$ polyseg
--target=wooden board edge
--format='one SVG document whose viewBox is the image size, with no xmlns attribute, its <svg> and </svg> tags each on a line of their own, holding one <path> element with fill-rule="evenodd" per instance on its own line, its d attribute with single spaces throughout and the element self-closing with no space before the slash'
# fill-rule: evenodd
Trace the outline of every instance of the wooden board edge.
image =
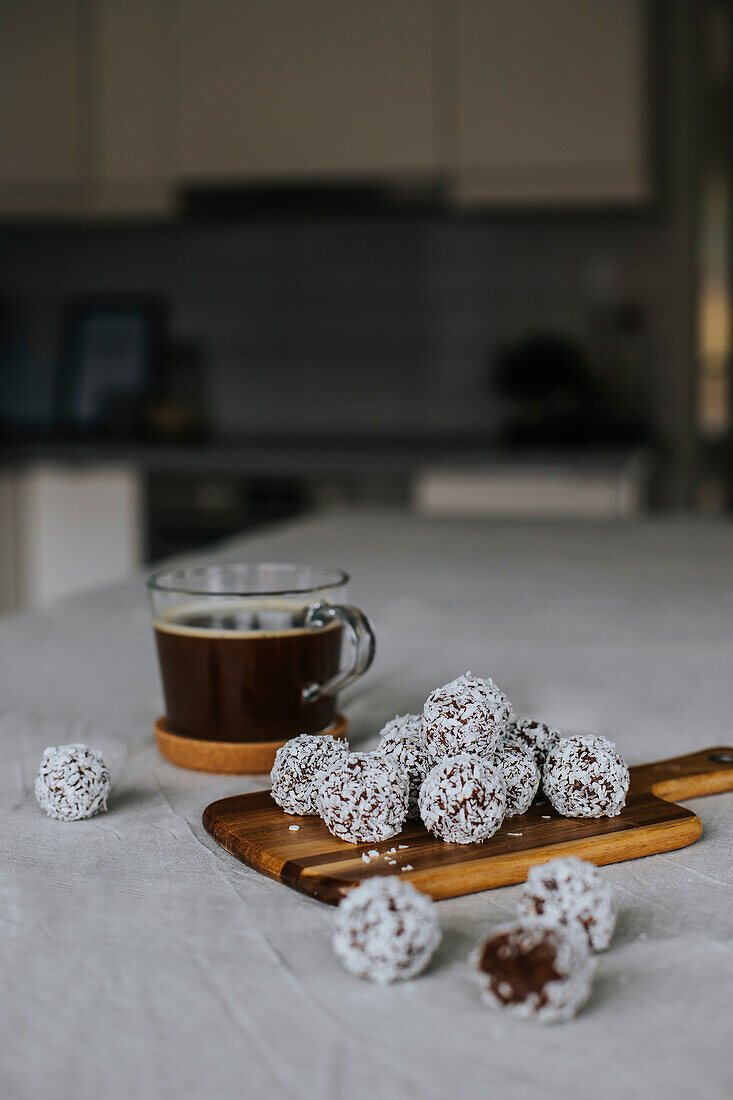
<svg viewBox="0 0 733 1100">
<path fill-rule="evenodd" d="M 229 854 L 252 869 L 276 881 L 281 882 L 282 861 L 278 859 L 266 859 L 267 853 L 253 847 L 245 841 L 233 830 L 212 821 L 213 815 L 210 811 L 216 807 L 217 803 L 213 803 L 204 810 L 202 817 L 202 823 L 207 834 L 221 847 Z"/>
<path fill-rule="evenodd" d="M 733 790 L 733 746 L 712 746 L 695 752 L 646 764 L 635 765 L 630 768 L 630 795 L 638 795 L 649 792 L 666 801 L 679 802 L 691 798 Z"/>
<path fill-rule="evenodd" d="M 688 810 L 685 816 L 671 821 L 641 826 L 629 831 L 627 844 L 619 844 L 619 834 L 610 834 L 553 844 L 542 848 L 496 856 L 487 855 L 485 860 L 457 863 L 420 871 L 400 873 L 399 877 L 408 881 L 417 889 L 436 900 L 472 894 L 525 881 L 531 868 L 555 858 L 573 856 L 601 866 L 679 849 L 694 843 L 702 834 L 702 821 Z M 265 873 L 301 893 L 331 905 L 337 905 L 348 892 L 360 884 L 359 878 L 349 882 L 332 874 L 325 876 L 315 868 L 300 869 L 293 864 L 286 864 L 278 874 Z M 394 874 L 390 867 L 376 874 Z"/>
</svg>

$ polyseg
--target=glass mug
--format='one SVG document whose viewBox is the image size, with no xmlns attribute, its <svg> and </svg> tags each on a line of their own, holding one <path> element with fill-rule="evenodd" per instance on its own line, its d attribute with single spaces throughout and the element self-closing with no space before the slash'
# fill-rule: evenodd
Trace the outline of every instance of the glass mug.
<svg viewBox="0 0 733 1100">
<path fill-rule="evenodd" d="M 373 630 L 366 616 L 356 607 L 341 603 L 349 577 L 341 570 L 282 563 L 241 563 L 164 570 L 153 575 L 148 582 L 168 724 L 172 732 L 192 738 L 220 742 L 279 742 L 301 734 L 327 731 L 336 719 L 337 693 L 361 676 L 371 665 L 376 647 Z M 340 667 L 344 635 L 351 645 L 351 664 L 345 668 Z"/>
</svg>

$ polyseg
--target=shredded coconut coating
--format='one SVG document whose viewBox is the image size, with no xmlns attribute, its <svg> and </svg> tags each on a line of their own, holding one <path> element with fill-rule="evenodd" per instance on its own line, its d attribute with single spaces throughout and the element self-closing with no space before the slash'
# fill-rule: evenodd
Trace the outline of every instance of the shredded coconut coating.
<svg viewBox="0 0 733 1100">
<path fill-rule="evenodd" d="M 558 814 L 570 817 L 614 817 L 622 812 L 629 784 L 629 770 L 613 743 L 603 737 L 587 735 L 562 738 L 548 754 L 543 771 L 543 789 Z"/>
<path fill-rule="evenodd" d="M 354 752 L 325 772 L 319 780 L 318 801 L 319 812 L 329 830 L 334 836 L 352 843 L 375 842 L 388 839 L 400 831 L 407 815 L 409 795 L 408 777 L 388 759 L 372 753 Z"/>
<path fill-rule="evenodd" d="M 525 717 L 521 718 L 512 718 L 508 724 L 506 732 L 507 739 L 518 739 L 533 751 L 540 767 L 542 767 L 548 753 L 562 737 L 561 731 L 535 719 Z"/>
<path fill-rule="evenodd" d="M 380 732 L 380 746 L 386 739 L 391 741 L 397 738 L 422 738 L 422 714 L 409 714 L 399 715 L 387 722 Z"/>
<path fill-rule="evenodd" d="M 540 784 L 541 772 L 532 750 L 522 742 L 506 738 L 502 738 L 493 757 L 494 763 L 502 770 L 506 786 L 506 802 L 505 817 L 509 818 L 526 812 L 535 797 Z"/>
<path fill-rule="evenodd" d="M 423 710 L 423 740 L 429 754 L 436 760 L 466 751 L 487 756 L 494 750 L 508 718 L 509 708 L 506 698 L 491 680 L 476 677 L 468 673 L 433 691 L 426 701 Z"/>
<path fill-rule="evenodd" d="M 463 844 L 483 841 L 493 835 L 500 827 L 504 818 L 506 802 L 506 787 L 502 771 L 486 760 L 468 753 L 463 753 L 444 759 L 432 769 L 421 786 L 419 797 L 420 814 L 427 830 L 447 842 Z"/>
<path fill-rule="evenodd" d="M 35 781 L 35 796 L 40 805 L 50 817 L 66 821 L 74 821 L 92 817 L 99 812 L 106 811 L 111 784 L 109 773 L 103 760 L 101 753 L 83 744 L 72 744 L 45 748 L 38 774 Z"/>
<path fill-rule="evenodd" d="M 590 996 L 595 961 L 588 951 L 583 939 L 565 929 L 534 919 L 499 926 L 475 949 L 469 961 L 477 972 L 485 1004 L 519 1018 L 533 1019 L 546 1024 L 566 1021 L 575 1015 Z"/>
<path fill-rule="evenodd" d="M 376 754 L 387 759 L 407 777 L 409 788 L 408 818 L 416 818 L 420 816 L 418 801 L 420 788 L 429 771 L 434 767 L 435 761 L 430 757 L 421 741 L 409 736 L 402 736 L 397 732 L 382 738 Z"/>
<path fill-rule="evenodd" d="M 595 951 L 604 951 L 610 944 L 616 927 L 617 909 L 612 886 L 594 865 L 573 857 L 555 859 L 531 869 L 518 901 L 517 910 L 520 915 L 537 917 L 547 922 L 562 925 L 578 932 L 586 939 L 589 947 Z"/>
<path fill-rule="evenodd" d="M 349 749 L 348 742 L 325 735 L 311 735 L 303 734 L 289 740 L 277 750 L 273 767 L 270 774 L 271 782 L 271 794 L 275 802 L 288 814 L 318 815 L 317 794 L 318 781 L 323 772 L 347 756 Z"/>
<path fill-rule="evenodd" d="M 332 942 L 335 953 L 346 969 L 357 976 L 382 983 L 412 978 L 425 969 L 440 942 L 441 934 L 435 906 L 431 899 L 417 891 L 412 885 L 393 876 L 371 878 L 350 892 L 340 904 L 336 917 Z"/>
<path fill-rule="evenodd" d="M 506 695 L 490 677 L 476 677 L 477 681 L 482 684 L 491 702 L 492 708 L 495 708 L 497 724 L 499 728 L 499 737 L 505 733 L 514 716 L 511 704 Z"/>
</svg>

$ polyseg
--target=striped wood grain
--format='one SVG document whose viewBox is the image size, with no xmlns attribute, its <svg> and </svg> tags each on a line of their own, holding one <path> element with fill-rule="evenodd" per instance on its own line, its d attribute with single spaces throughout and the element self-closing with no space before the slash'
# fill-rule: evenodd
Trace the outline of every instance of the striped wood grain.
<svg viewBox="0 0 733 1100">
<path fill-rule="evenodd" d="M 285 815 L 265 791 L 223 799 L 208 806 L 203 815 L 204 828 L 225 850 L 255 869 L 299 891 L 330 904 L 337 904 L 347 891 L 373 875 L 398 874 L 437 900 L 524 881 L 531 866 L 558 856 L 572 855 L 603 865 L 684 847 L 701 837 L 702 825 L 695 813 L 668 800 L 733 789 L 733 749 L 722 747 L 631 769 L 631 785 L 625 809 L 617 818 L 575 819 L 559 817 L 546 802 L 535 803 L 526 814 L 508 819 L 496 834 L 483 844 L 459 845 L 445 843 L 428 834 L 421 822 L 408 822 L 399 836 L 381 843 L 352 845 L 334 838 L 319 818 Z M 366 862 L 361 857 L 372 850 L 380 854 Z"/>
</svg>

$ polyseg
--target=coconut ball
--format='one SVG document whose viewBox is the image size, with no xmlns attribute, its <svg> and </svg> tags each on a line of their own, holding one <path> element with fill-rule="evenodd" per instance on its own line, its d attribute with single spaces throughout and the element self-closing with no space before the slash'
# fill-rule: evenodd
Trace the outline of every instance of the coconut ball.
<svg viewBox="0 0 733 1100">
<path fill-rule="evenodd" d="M 408 818 L 419 818 L 418 796 L 422 783 L 435 763 L 420 740 L 395 734 L 383 738 L 375 754 L 389 760 L 403 774 L 407 777 L 409 792 Z"/>
<path fill-rule="evenodd" d="M 532 750 L 541 769 L 548 753 L 562 736 L 560 731 L 535 719 L 526 718 L 513 718 L 508 724 L 506 734 L 507 738 L 519 740 Z"/>
<path fill-rule="evenodd" d="M 419 797 L 420 814 L 427 829 L 445 841 L 462 844 L 482 841 L 493 835 L 500 827 L 504 818 L 506 803 L 506 787 L 502 771 L 485 759 L 468 753 L 462 753 L 444 759 L 431 770 L 421 786 Z"/>
<path fill-rule="evenodd" d="M 422 714 L 409 714 L 399 715 L 387 722 L 380 732 L 380 748 L 383 741 L 405 738 L 422 739 Z"/>
<path fill-rule="evenodd" d="M 270 774 L 271 782 L 271 794 L 274 800 L 287 814 L 318 815 L 317 786 L 321 774 L 333 765 L 347 756 L 349 747 L 347 742 L 325 735 L 313 735 L 303 734 L 289 740 L 277 750 L 273 767 Z"/>
<path fill-rule="evenodd" d="M 588 818 L 618 816 L 623 808 L 629 784 L 629 770 L 612 742 L 601 736 L 583 735 L 560 739 L 548 755 L 543 770 L 543 789 L 556 811 L 563 816 Z"/>
<path fill-rule="evenodd" d="M 73 821 L 93 817 L 97 812 L 106 811 L 111 785 L 109 773 L 100 753 L 83 744 L 71 744 L 45 748 L 38 774 L 35 781 L 35 797 L 48 816 L 65 821 Z"/>
<path fill-rule="evenodd" d="M 615 930 L 617 911 L 612 887 L 595 866 L 574 857 L 554 859 L 531 869 L 518 901 L 517 909 L 520 915 L 538 917 L 547 922 L 566 926 L 585 937 L 590 948 L 595 951 L 605 950 L 609 946 Z"/>
<path fill-rule="evenodd" d="M 477 972 L 485 1004 L 519 1018 L 533 1018 L 543 1023 L 561 1022 L 571 1018 L 588 999 L 590 995 L 595 962 L 582 939 L 566 929 L 539 921 L 528 920 L 499 926 L 475 949 L 470 961 Z"/>
<path fill-rule="evenodd" d="M 407 776 L 387 758 L 370 753 L 353 752 L 334 765 L 320 777 L 317 798 L 319 812 L 330 832 L 335 836 L 351 843 L 374 842 L 388 839 L 399 832 L 407 816 L 409 793 Z"/>
<path fill-rule="evenodd" d="M 502 738 L 493 757 L 494 763 L 502 770 L 506 786 L 506 802 L 505 817 L 510 817 L 524 813 L 530 806 L 540 785 L 541 773 L 533 752 L 522 742 Z"/>
<path fill-rule="evenodd" d="M 423 711 L 423 739 L 429 754 L 436 760 L 466 751 L 486 756 L 493 751 L 505 726 L 508 714 L 508 705 L 505 697 L 492 681 L 475 677 L 469 672 L 432 692 L 426 701 Z"/>
<path fill-rule="evenodd" d="M 404 880 L 390 876 L 372 878 L 350 891 L 340 904 L 337 912 L 332 943 L 335 953 L 346 969 L 358 976 L 382 983 L 412 978 L 426 968 L 440 941 L 441 935 L 435 904 Z"/>
</svg>

